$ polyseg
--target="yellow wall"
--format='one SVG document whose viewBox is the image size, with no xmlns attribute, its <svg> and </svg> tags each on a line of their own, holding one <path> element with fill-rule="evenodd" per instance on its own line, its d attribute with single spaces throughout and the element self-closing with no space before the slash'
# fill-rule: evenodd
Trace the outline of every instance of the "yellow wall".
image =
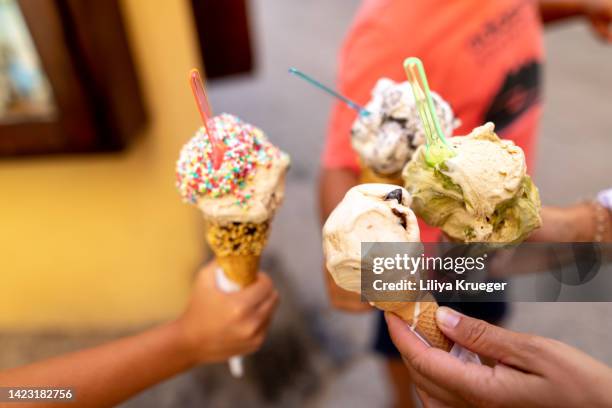
<svg viewBox="0 0 612 408">
<path fill-rule="evenodd" d="M 0 161 L 0 329 L 15 330 L 117 328 L 159 320 L 175 315 L 184 303 L 193 271 L 205 254 L 199 214 L 195 208 L 182 203 L 174 188 L 174 164 L 180 147 L 190 136 L 198 124 L 198 118 L 186 80 L 189 69 L 199 64 L 191 15 L 187 0 L 121 0 L 132 49 L 152 121 L 140 139 L 126 153 L 92 156 L 70 156 Z"/>
</svg>

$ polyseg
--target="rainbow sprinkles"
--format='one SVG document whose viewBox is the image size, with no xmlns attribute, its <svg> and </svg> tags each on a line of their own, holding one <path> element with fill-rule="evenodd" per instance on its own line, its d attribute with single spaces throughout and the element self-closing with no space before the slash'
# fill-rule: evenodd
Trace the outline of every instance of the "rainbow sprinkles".
<svg viewBox="0 0 612 408">
<path fill-rule="evenodd" d="M 201 127 L 190 141 L 182 148 L 180 156 L 176 166 L 176 186 L 185 201 L 196 204 L 200 197 L 217 198 L 230 194 L 235 195 L 237 200 L 236 204 L 247 207 L 253 192 L 247 186 L 260 167 L 270 168 L 274 160 L 278 159 L 284 153 L 268 141 L 261 130 L 247 123 L 232 115 L 224 113 L 209 120 L 208 127 L 226 147 L 221 166 L 216 171 L 213 167 L 212 156 L 212 146 L 205 129 Z"/>
</svg>

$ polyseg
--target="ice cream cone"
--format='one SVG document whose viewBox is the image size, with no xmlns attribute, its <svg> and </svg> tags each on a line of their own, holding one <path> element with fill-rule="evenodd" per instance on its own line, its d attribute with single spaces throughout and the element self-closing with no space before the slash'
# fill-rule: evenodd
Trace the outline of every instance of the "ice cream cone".
<svg viewBox="0 0 612 408">
<path fill-rule="evenodd" d="M 401 172 L 395 174 L 387 175 L 383 175 L 378 173 L 372 169 L 366 166 L 362 166 L 359 180 L 360 184 L 375 183 L 389 184 L 403 186 L 403 180 L 401 176 Z"/>
<path fill-rule="evenodd" d="M 266 244 L 269 230 L 269 220 L 261 223 L 243 222 L 236 222 L 221 224 L 207 221 L 207 240 L 216 257 L 217 261 L 227 278 L 241 287 L 245 287 L 255 281 L 261 253 Z"/>
<path fill-rule="evenodd" d="M 436 323 L 436 311 L 439 306 L 435 301 L 428 301 L 426 302 L 373 302 L 374 306 L 382 310 L 391 312 L 395 314 L 408 324 L 424 339 L 433 347 L 448 351 L 452 348 L 453 343 L 441 332 Z"/>
<path fill-rule="evenodd" d="M 256 280 L 260 257 L 267 240 L 269 225 L 277 208 L 283 201 L 285 173 L 290 163 L 289 156 L 267 140 L 265 134 L 259 129 L 230 114 L 223 114 L 209 118 L 210 109 L 199 73 L 195 70 L 190 75 L 190 81 L 204 124 L 182 148 L 176 167 L 176 186 L 185 201 L 198 206 L 202 212 L 207 226 L 206 238 L 217 259 L 216 282 L 220 290 L 229 293 L 237 291 L 251 284 Z M 235 356 L 229 359 L 230 370 L 235 377 L 243 376 L 242 356 Z"/>
</svg>

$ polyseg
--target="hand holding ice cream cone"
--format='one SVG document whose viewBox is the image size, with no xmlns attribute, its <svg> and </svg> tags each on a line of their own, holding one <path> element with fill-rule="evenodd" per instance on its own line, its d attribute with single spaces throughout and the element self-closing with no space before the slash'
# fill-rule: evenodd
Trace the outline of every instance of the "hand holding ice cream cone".
<svg viewBox="0 0 612 408">
<path fill-rule="evenodd" d="M 389 314 L 386 318 L 392 340 L 402 355 L 404 362 L 410 370 L 411 378 L 420 390 L 424 406 L 481 407 L 501 406 L 516 407 L 603 407 L 612 406 L 612 395 L 609 391 L 609 385 L 612 381 L 612 369 L 577 349 L 555 340 L 508 330 L 459 313 L 448 308 L 440 308 L 437 314 L 437 321 L 443 332 L 457 344 L 478 353 L 490 361 L 499 363 L 492 367 L 463 361 L 455 356 L 426 347 L 404 326 L 400 320 Z"/>
<path fill-rule="evenodd" d="M 177 187 L 184 200 L 198 206 L 202 211 L 207 229 L 206 238 L 215 255 L 222 272 L 217 275 L 217 283 L 222 290 L 231 291 L 246 287 L 255 281 L 260 257 L 267 240 L 270 223 L 277 207 L 281 204 L 284 197 L 284 186 L 285 174 L 289 165 L 289 156 L 269 142 L 261 130 L 229 114 L 210 117 L 212 113 L 201 81 L 197 72 L 191 72 L 190 80 L 202 118 L 203 125 L 182 149 L 176 167 Z M 235 374 L 239 375 L 241 371 L 239 364 L 233 364 Z"/>
<path fill-rule="evenodd" d="M 206 363 L 223 361 L 234 355 L 252 353 L 260 347 L 263 341 L 272 316 L 278 302 L 278 295 L 269 277 L 263 273 L 259 273 L 255 282 L 245 290 L 238 293 L 224 293 L 217 286 L 215 276 L 218 265 L 211 262 L 200 270 L 194 282 L 191 298 L 185 311 L 177 321 L 184 347 L 195 363 Z"/>
</svg>

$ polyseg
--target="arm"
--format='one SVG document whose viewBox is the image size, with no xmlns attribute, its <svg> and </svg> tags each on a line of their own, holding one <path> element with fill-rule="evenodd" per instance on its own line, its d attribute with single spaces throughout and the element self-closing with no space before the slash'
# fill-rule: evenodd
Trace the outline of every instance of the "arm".
<svg viewBox="0 0 612 408">
<path fill-rule="evenodd" d="M 331 212 L 342 199 L 347 191 L 352 187 L 358 184 L 358 176 L 354 171 L 347 169 L 323 169 L 319 181 L 319 208 L 321 224 L 323 224 Z M 370 305 L 361 301 L 359 294 L 347 291 L 339 287 L 334 281 L 324 265 L 323 271 L 330 301 L 335 308 L 346 311 L 353 312 L 358 312 L 371 310 Z"/>
<path fill-rule="evenodd" d="M 540 14 L 543 22 L 547 24 L 556 22 L 570 18 L 584 15 L 584 1 L 576 0 L 540 0 L 539 3 Z"/>
<path fill-rule="evenodd" d="M 387 312 L 386 317 L 392 339 L 400 351 L 423 400 L 425 406 L 436 406 L 440 403 L 455 407 L 487 407 L 491 406 L 506 407 L 520 406 L 525 407 L 599 407 L 612 406 L 612 393 L 608 390 L 612 380 L 612 369 L 576 349 L 556 341 L 536 336 L 518 333 L 503 329 L 458 313 L 446 307 L 441 307 L 436 314 L 438 326 L 453 341 L 497 363 L 494 367 L 463 362 L 443 351 L 425 346 L 400 319 Z"/>
<path fill-rule="evenodd" d="M 331 212 L 342 199 L 349 189 L 358 184 L 358 176 L 354 171 L 347 169 L 322 169 L 319 182 L 319 212 L 321 225 L 323 225 Z"/>
<path fill-rule="evenodd" d="M 113 406 L 146 388 L 189 368 L 195 365 L 196 361 L 182 340 L 177 323 L 171 323 L 137 335 L 94 348 L 77 352 L 16 368 L 0 373 L 0 385 L 17 387 L 34 386 L 69 387 L 74 389 L 76 401 L 80 406 L 101 407 Z M 32 403 L 32 406 L 54 406 L 54 404 Z"/>
<path fill-rule="evenodd" d="M 598 37 L 605 42 L 612 42 L 612 0 L 539 0 L 539 6 L 542 19 L 545 24 L 552 23 L 570 18 L 579 16 L 586 17 L 590 22 L 593 29 Z"/>
<path fill-rule="evenodd" d="M 204 268 L 198 275 L 189 306 L 180 318 L 174 321 L 133 336 L 90 349 L 84 350 L 1 372 L 0 381 L 1 386 L 50 386 L 74 388 L 77 406 L 100 407 L 113 406 L 150 386 L 201 363 L 222 361 L 234 355 L 250 353 L 256 350 L 262 342 L 278 297 L 268 277 L 261 273 L 256 282 L 242 291 L 226 294 L 216 288 L 214 277 L 215 263 Z M 34 407 L 59 406 L 37 402 L 30 405 Z"/>
<path fill-rule="evenodd" d="M 381 47 L 380 44 L 385 44 L 390 34 L 382 27 L 369 26 L 367 30 L 352 30 L 346 40 L 340 55 L 338 88 L 340 92 L 360 104 L 365 105 L 370 98 L 372 89 L 380 78 L 387 77 L 401 80 L 405 75 L 391 47 Z M 328 216 L 349 189 L 359 183 L 359 166 L 357 156 L 351 145 L 351 127 L 358 114 L 343 103 L 337 101 L 333 107 L 322 160 L 322 169 L 319 181 L 319 214 L 322 225 Z M 359 294 L 346 291 L 337 286 L 324 266 L 323 271 L 332 306 L 345 311 L 356 312 L 372 310 L 368 303 L 361 302 Z"/>
<path fill-rule="evenodd" d="M 575 265 L 582 257 L 582 248 L 587 246 L 575 246 L 574 243 L 593 243 L 600 242 L 607 243 L 612 242 L 612 213 L 606 208 L 597 202 L 584 202 L 568 207 L 543 207 L 541 211 L 542 226 L 536 230 L 528 237 L 528 241 L 541 243 L 543 245 L 522 245 L 501 249 L 497 249 L 488 266 L 488 271 L 491 277 L 502 278 L 515 275 L 549 272 L 556 269 L 562 265 Z M 608 260 L 612 255 L 606 246 L 597 246 L 604 260 Z"/>
<path fill-rule="evenodd" d="M 542 222 L 542 227 L 532 233 L 528 240 L 538 242 L 591 242 L 595 240 L 599 229 L 603 227 L 603 234 L 600 239 L 604 242 L 608 242 L 612 241 L 612 223 L 607 210 L 598 204 L 585 202 L 568 207 L 543 207 L 541 212 Z M 599 213 L 602 212 L 608 216 L 600 220 Z M 607 225 L 599 225 L 602 222 Z"/>
</svg>

